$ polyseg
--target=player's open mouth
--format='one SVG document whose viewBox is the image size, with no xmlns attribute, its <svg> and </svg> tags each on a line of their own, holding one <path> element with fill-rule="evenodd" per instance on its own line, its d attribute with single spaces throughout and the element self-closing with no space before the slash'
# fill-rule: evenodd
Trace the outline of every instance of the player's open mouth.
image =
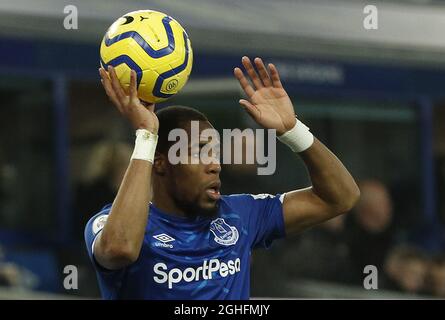
<svg viewBox="0 0 445 320">
<path fill-rule="evenodd" d="M 219 190 L 213 189 L 215 188 L 210 188 L 206 190 L 206 192 L 209 196 L 211 198 L 214 200 L 218 200 L 220 198 L 220 194 Z"/>
<path fill-rule="evenodd" d="M 206 188 L 206 192 L 209 197 L 213 200 L 219 200 L 220 196 L 220 188 L 221 184 L 220 181 L 216 181 L 212 183 Z"/>
</svg>

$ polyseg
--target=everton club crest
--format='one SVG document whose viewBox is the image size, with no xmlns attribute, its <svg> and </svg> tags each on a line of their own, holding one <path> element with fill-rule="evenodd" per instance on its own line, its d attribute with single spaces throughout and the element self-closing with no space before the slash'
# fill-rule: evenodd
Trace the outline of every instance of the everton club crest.
<svg viewBox="0 0 445 320">
<path fill-rule="evenodd" d="M 210 231 L 215 235 L 214 240 L 219 244 L 227 246 L 236 244 L 237 240 L 238 240 L 239 236 L 238 230 L 233 226 L 228 225 L 223 218 L 219 218 L 214 220 L 210 224 Z"/>
</svg>

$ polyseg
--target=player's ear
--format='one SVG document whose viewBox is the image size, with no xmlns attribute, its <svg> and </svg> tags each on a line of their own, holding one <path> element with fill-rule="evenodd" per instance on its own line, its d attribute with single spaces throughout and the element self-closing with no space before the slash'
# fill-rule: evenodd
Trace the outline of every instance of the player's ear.
<svg viewBox="0 0 445 320">
<path fill-rule="evenodd" d="M 162 176 L 165 175 L 166 171 L 166 164 L 167 166 L 166 160 L 167 160 L 165 156 L 159 152 L 156 152 L 155 154 L 153 166 L 153 169 L 155 173 Z"/>
</svg>

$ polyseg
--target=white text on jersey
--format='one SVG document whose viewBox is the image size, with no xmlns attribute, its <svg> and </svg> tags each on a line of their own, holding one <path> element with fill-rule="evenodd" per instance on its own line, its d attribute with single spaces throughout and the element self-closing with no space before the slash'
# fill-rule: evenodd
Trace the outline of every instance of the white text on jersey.
<svg viewBox="0 0 445 320">
<path fill-rule="evenodd" d="M 157 275 L 153 277 L 155 282 L 160 284 L 168 282 L 168 288 L 172 289 L 174 284 L 178 283 L 183 280 L 183 281 L 188 282 L 204 280 L 210 280 L 214 277 L 214 273 L 219 272 L 220 277 L 226 277 L 229 275 L 233 275 L 241 270 L 240 259 L 238 258 L 234 260 L 229 260 L 226 262 L 222 262 L 217 259 L 204 260 L 203 265 L 196 268 L 189 267 L 183 270 L 176 268 L 169 270 L 168 266 L 164 263 L 156 263 L 154 266 L 154 273 Z"/>
</svg>

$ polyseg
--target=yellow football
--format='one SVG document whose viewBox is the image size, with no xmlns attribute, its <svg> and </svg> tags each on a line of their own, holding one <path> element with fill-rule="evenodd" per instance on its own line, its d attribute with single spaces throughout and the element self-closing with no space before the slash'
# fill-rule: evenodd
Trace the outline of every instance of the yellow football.
<svg viewBox="0 0 445 320">
<path fill-rule="evenodd" d="M 135 70 L 137 75 L 138 97 L 145 102 L 155 103 L 164 101 L 176 94 L 183 88 L 187 81 L 191 72 L 193 61 L 193 54 L 190 40 L 185 30 L 175 19 L 163 13 L 150 10 L 140 10 L 128 13 L 116 20 L 108 29 L 102 41 L 100 49 L 101 64 L 106 70 L 109 65 L 114 67 L 120 82 L 124 89 L 128 90 L 130 79 L 130 69 Z"/>
</svg>

